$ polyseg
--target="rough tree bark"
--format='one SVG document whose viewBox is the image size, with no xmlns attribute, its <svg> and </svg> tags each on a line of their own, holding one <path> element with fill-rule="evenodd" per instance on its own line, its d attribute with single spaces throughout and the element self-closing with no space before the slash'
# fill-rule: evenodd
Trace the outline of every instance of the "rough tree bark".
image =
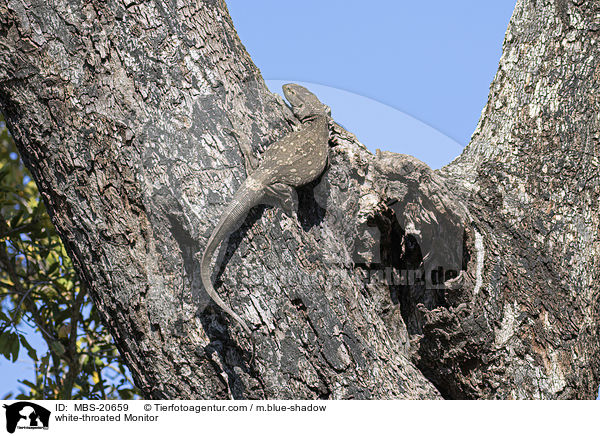
<svg viewBox="0 0 600 436">
<path fill-rule="evenodd" d="M 600 67 L 598 48 L 600 7 L 597 2 L 578 0 L 519 0 L 509 26 L 497 75 L 474 137 L 459 159 L 437 172 L 412 157 L 385 152 L 373 156 L 353 136 L 332 122 L 330 166 L 318 181 L 300 190 L 300 209 L 297 221 L 272 208 L 256 208 L 222 248 L 215 276 L 218 292 L 256 329 L 257 360 L 249 367 L 249 340 L 209 302 L 201 287 L 197 258 L 222 210 L 245 175 L 240 145 L 251 146 L 256 154 L 298 123 L 281 99 L 270 93 L 237 36 L 223 1 L 146 2 L 53 0 L 0 0 L 0 107 L 57 228 L 144 395 L 150 398 L 539 398 L 593 398 L 599 382 L 599 211 Z"/>
</svg>

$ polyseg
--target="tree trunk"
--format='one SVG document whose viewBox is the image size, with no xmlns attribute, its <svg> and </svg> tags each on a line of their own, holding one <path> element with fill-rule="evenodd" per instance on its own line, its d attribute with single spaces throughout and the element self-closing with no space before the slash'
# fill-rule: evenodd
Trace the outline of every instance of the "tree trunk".
<svg viewBox="0 0 600 436">
<path fill-rule="evenodd" d="M 598 36 L 600 7 L 595 2 L 519 0 L 508 30 L 498 73 L 473 140 L 458 159 L 438 172 L 409 156 L 385 152 L 373 156 L 350 134 L 331 122 L 330 165 L 319 180 L 299 190 L 300 207 L 297 220 L 271 207 L 256 208 L 223 246 L 213 275 L 217 291 L 255 330 L 257 357 L 251 364 L 250 343 L 242 330 L 210 303 L 200 283 L 198 256 L 220 214 L 245 176 L 241 147 L 250 147 L 257 155 L 298 122 L 280 98 L 270 93 L 237 36 L 223 1 L 159 3 L 0 0 L 0 106 L 57 228 L 145 397 L 158 398 L 593 398 L 599 382 L 599 200 L 598 165 L 600 137 Z"/>
</svg>

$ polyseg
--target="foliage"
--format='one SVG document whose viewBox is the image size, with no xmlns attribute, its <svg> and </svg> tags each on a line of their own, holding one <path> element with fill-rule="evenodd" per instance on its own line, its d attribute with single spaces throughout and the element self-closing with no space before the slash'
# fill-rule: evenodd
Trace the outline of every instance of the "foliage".
<svg viewBox="0 0 600 436">
<path fill-rule="evenodd" d="M 138 396 L 127 376 L 127 371 L 85 288 L 79 279 L 41 201 L 35 184 L 19 159 L 14 143 L 3 120 L 0 116 L 0 354 L 13 362 L 26 354 L 36 369 L 32 380 L 18 380 L 24 385 L 17 399 L 130 399 Z M 34 347 L 30 336 L 23 334 L 28 325 L 40 336 L 47 347 Z"/>
</svg>

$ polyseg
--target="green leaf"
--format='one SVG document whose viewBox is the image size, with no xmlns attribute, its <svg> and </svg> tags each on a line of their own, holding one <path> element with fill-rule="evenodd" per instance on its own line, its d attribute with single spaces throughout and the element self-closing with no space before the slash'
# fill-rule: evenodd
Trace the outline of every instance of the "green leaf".
<svg viewBox="0 0 600 436">
<path fill-rule="evenodd" d="M 131 389 L 119 389 L 118 392 L 121 398 L 125 400 L 133 399 L 134 397 L 134 391 Z"/>
<path fill-rule="evenodd" d="M 21 344 L 27 349 L 29 357 L 37 363 L 38 359 L 36 351 L 27 341 L 23 335 L 21 335 L 20 338 Z"/>
<path fill-rule="evenodd" d="M 67 306 L 64 310 L 60 311 L 56 311 L 54 312 L 55 324 L 59 325 L 64 323 L 65 320 L 69 319 L 72 315 L 72 308 Z"/>
<path fill-rule="evenodd" d="M 60 263 L 54 259 L 52 259 L 52 260 L 49 267 L 47 271 L 48 276 L 52 275 L 54 273 L 59 270 L 60 264 Z"/>
<path fill-rule="evenodd" d="M 30 381 L 26 380 L 19 380 L 19 382 L 25 385 L 34 390 L 37 390 L 38 388 L 35 384 Z"/>
<path fill-rule="evenodd" d="M 17 359 L 19 354 L 20 348 L 20 343 L 18 339 L 17 335 L 14 335 L 14 338 L 12 342 L 11 347 L 10 353 L 12 354 L 12 363 L 16 362 Z"/>
<path fill-rule="evenodd" d="M 11 219 L 10 223 L 10 227 L 11 229 L 15 229 L 19 225 L 22 220 L 23 217 L 25 213 L 26 212 L 22 209 L 17 212 L 17 214 Z"/>
<path fill-rule="evenodd" d="M 4 355 L 6 359 L 9 359 L 10 351 L 10 343 L 12 335 L 12 333 L 7 332 L 3 332 L 0 336 L 0 352 Z"/>
<path fill-rule="evenodd" d="M 56 354 L 59 356 L 62 356 L 65 352 L 66 350 L 62 343 L 61 343 L 57 341 L 51 343 L 51 350 Z"/>
<path fill-rule="evenodd" d="M 3 181 L 4 178 L 8 176 L 11 170 L 10 166 L 9 165 L 5 165 L 0 168 L 0 181 Z"/>
</svg>

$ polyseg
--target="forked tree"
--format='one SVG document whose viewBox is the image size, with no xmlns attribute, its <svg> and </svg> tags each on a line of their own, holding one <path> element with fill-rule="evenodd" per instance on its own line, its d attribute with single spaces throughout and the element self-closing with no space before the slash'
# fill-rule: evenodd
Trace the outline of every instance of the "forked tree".
<svg viewBox="0 0 600 436">
<path fill-rule="evenodd" d="M 250 362 L 250 342 L 242 330 L 208 300 L 200 281 L 198 257 L 220 215 L 246 175 L 241 149 L 250 148 L 256 156 L 299 123 L 281 98 L 269 92 L 238 37 L 223 0 L 169 2 L 0 0 L 0 107 L 21 153 L 37 184 L 54 223 L 144 396 L 153 398 L 593 398 L 599 383 L 600 199 L 599 170 L 600 146 L 600 3 L 581 0 L 518 0 L 507 32 L 499 68 L 474 136 L 459 158 L 436 172 L 410 156 L 384 152 L 374 155 L 334 121 L 330 122 L 329 165 L 319 180 L 298 190 L 299 206 L 297 217 L 270 207 L 256 207 L 220 249 L 213 277 L 216 290 L 253 330 L 257 346 L 256 361 Z"/>
</svg>

